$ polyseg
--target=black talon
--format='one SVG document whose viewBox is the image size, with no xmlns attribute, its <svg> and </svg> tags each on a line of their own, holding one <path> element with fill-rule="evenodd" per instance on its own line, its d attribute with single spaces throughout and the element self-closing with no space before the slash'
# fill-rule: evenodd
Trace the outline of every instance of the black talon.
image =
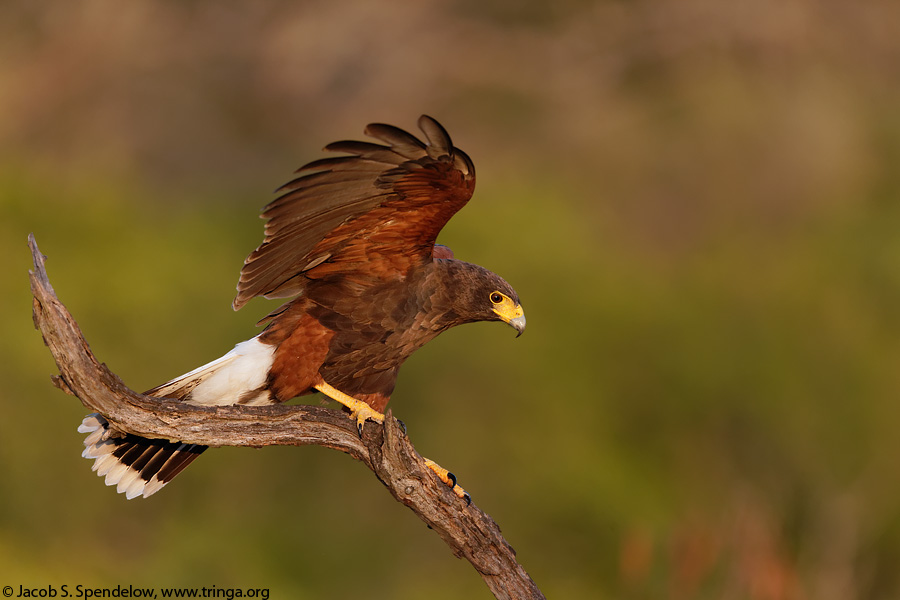
<svg viewBox="0 0 900 600">
<path fill-rule="evenodd" d="M 466 502 L 467 506 L 470 506 L 472 501 L 471 496 L 468 492 L 465 492 L 464 494 L 464 498 Z"/>
<path fill-rule="evenodd" d="M 397 420 L 398 424 L 399 424 L 403 434 L 405 437 L 407 434 L 407 428 L 405 424 L 402 420 L 398 419 Z"/>
<path fill-rule="evenodd" d="M 451 489 L 455 488 L 457 484 L 457 479 L 455 475 L 451 472 L 447 471 L 447 476 L 451 481 L 452 482 L 448 485 Z"/>
<path fill-rule="evenodd" d="M 363 431 L 364 423 L 359 423 L 357 424 L 358 434 L 361 439 L 363 436 Z"/>
</svg>

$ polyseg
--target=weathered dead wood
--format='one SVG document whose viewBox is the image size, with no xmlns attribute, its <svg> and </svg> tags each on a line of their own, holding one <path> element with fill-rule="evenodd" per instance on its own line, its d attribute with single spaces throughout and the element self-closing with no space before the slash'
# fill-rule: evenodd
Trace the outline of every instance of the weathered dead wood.
<svg viewBox="0 0 900 600">
<path fill-rule="evenodd" d="M 383 426 L 367 422 L 362 439 L 357 433 L 355 423 L 338 411 L 315 406 L 223 407 L 202 407 L 144 396 L 131 390 L 103 364 L 96 360 L 74 319 L 55 294 L 45 270 L 45 258 L 39 251 L 33 235 L 29 235 L 28 242 L 33 256 L 34 270 L 29 272 L 33 298 L 33 318 L 61 373 L 52 379 L 57 387 L 79 398 L 84 406 L 103 415 L 116 431 L 150 437 L 213 446 L 319 445 L 345 452 L 369 467 L 395 498 L 407 506 L 442 538 L 457 557 L 465 557 L 478 572 L 497 599 L 535 599 L 544 597 L 526 571 L 517 563 L 514 550 L 505 540 L 493 519 L 474 504 L 466 506 L 426 468 L 424 460 L 416 451 L 397 420 L 388 412 Z"/>
</svg>

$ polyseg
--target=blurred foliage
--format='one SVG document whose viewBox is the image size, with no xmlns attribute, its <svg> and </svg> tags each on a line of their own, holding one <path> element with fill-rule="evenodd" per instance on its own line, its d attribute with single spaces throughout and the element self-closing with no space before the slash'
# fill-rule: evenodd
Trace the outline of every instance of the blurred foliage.
<svg viewBox="0 0 900 600">
<path fill-rule="evenodd" d="M 263 236 L 256 214 L 274 188 L 333 139 L 356 138 L 371 120 L 411 128 L 422 111 L 439 118 L 479 168 L 477 196 L 441 236 L 458 254 L 506 276 L 524 300 L 530 330 L 518 341 L 500 326 L 469 326 L 449 332 L 408 361 L 391 404 L 420 451 L 454 470 L 480 506 L 493 515 L 547 597 L 805 599 L 900 597 L 900 435 L 900 169 L 900 52 L 897 3 L 789 2 L 717 3 L 706 0 L 518 2 L 152 2 L 13 2 L 0 4 L 0 249 L 5 257 L 0 292 L 4 342 L 0 347 L 0 584 L 269 586 L 273 598 L 488 598 L 480 579 L 348 457 L 318 448 L 219 449 L 210 453 L 153 499 L 127 502 L 91 474 L 75 429 L 85 410 L 48 383 L 55 368 L 31 323 L 26 234 L 35 232 L 56 290 L 80 323 L 96 354 L 134 388 L 145 389 L 212 359 L 255 332 L 253 323 L 275 305 L 259 299 L 236 315 L 229 306 L 241 261 Z"/>
</svg>

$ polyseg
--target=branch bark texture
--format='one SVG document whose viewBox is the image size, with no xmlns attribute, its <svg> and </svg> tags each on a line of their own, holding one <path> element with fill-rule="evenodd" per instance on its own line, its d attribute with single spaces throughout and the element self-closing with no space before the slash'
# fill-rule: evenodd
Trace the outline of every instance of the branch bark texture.
<svg viewBox="0 0 900 600">
<path fill-rule="evenodd" d="M 34 322 L 55 360 L 60 373 L 52 378 L 57 387 L 77 397 L 85 407 L 104 416 L 115 431 L 147 437 L 213 446 L 319 445 L 344 452 L 365 464 L 385 486 L 396 500 L 404 504 L 439 535 L 455 555 L 469 560 L 497 599 L 534 599 L 545 598 L 528 574 L 516 561 L 515 552 L 502 536 L 495 521 L 474 504 L 468 506 L 458 498 L 427 469 L 423 457 L 417 453 L 398 421 L 388 412 L 383 426 L 367 421 L 362 438 L 358 435 L 355 422 L 339 411 L 313 406 L 250 406 L 204 407 L 141 395 L 128 388 L 117 376 L 95 358 L 74 319 L 57 297 L 47 277 L 44 258 L 31 234 L 28 240 L 35 269 L 29 272 L 33 297 Z"/>
</svg>

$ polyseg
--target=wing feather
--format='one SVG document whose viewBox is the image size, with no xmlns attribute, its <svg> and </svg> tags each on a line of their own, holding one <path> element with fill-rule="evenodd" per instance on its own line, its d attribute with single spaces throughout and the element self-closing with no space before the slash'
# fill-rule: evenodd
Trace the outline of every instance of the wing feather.
<svg viewBox="0 0 900 600">
<path fill-rule="evenodd" d="M 427 148 L 428 155 L 433 159 L 437 159 L 444 155 L 449 156 L 453 149 L 451 140 L 448 133 L 438 122 L 423 115 L 418 121 L 418 125 L 430 142 Z"/>
<path fill-rule="evenodd" d="M 387 143 L 392 151 L 409 160 L 414 160 L 422 156 L 423 151 L 427 147 L 421 141 L 407 132 L 394 126 L 380 123 L 374 123 L 367 126 L 364 131 L 366 135 Z"/>
<path fill-rule="evenodd" d="M 339 272 L 357 279 L 400 276 L 411 263 L 431 259 L 435 240 L 442 227 L 471 197 L 475 180 L 474 166 L 467 155 L 454 147 L 445 129 L 431 117 L 423 115 L 417 122 L 428 143 L 395 126 L 377 123 L 365 127 L 365 133 L 386 145 L 362 141 L 340 141 L 326 145 L 325 150 L 346 155 L 316 159 L 297 170 L 298 176 L 276 190 L 281 195 L 263 209 L 261 216 L 266 219 L 264 242 L 248 256 L 242 269 L 233 306 L 237 310 L 253 297 L 283 298 L 301 294 L 306 283 L 316 272 L 332 274 Z M 382 262 L 374 265 L 375 255 Z"/>
<path fill-rule="evenodd" d="M 390 164 L 399 165 L 409 159 L 391 148 L 368 142 L 352 141 L 333 142 L 325 147 L 325 151 L 344 152 L 353 155 L 349 157 L 338 157 L 338 159 L 352 159 L 357 157 L 377 163 Z M 305 170 L 311 168 L 316 168 L 319 161 L 313 161 L 300 169 Z M 336 159 L 327 159 L 319 159 L 325 161 Z"/>
</svg>

